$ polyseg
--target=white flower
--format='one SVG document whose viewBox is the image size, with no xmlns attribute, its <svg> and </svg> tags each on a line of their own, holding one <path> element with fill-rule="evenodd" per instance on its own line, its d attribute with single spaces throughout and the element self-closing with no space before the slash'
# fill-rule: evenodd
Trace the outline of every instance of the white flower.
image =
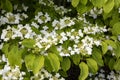
<svg viewBox="0 0 120 80">
<path fill-rule="evenodd" d="M 26 11 L 27 11 L 28 7 L 29 6 L 24 6 L 26 5 L 22 4 L 23 10 Z"/>
</svg>

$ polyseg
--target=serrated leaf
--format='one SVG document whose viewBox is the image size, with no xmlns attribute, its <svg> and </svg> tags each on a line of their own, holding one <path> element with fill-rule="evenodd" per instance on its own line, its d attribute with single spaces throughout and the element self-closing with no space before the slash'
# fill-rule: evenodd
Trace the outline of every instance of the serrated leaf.
<svg viewBox="0 0 120 80">
<path fill-rule="evenodd" d="M 21 69 L 22 61 L 21 54 L 18 50 L 18 46 L 16 46 L 14 45 L 8 54 L 8 60 L 11 66 L 13 66 L 18 65 Z"/>
<path fill-rule="evenodd" d="M 79 64 L 80 69 L 80 73 L 79 80 L 85 80 L 88 76 L 89 72 L 88 65 L 86 63 L 82 62 Z"/>
<path fill-rule="evenodd" d="M 77 7 L 78 3 L 79 5 L 79 0 L 72 0 L 72 3 L 71 3 L 73 7 Z"/>
<path fill-rule="evenodd" d="M 118 59 L 114 64 L 114 68 L 117 72 L 118 71 L 120 70 L 120 59 Z"/>
<path fill-rule="evenodd" d="M 79 54 L 74 54 L 76 55 L 72 55 L 71 58 L 73 62 L 75 65 L 79 65 L 79 64 L 81 58 Z"/>
<path fill-rule="evenodd" d="M 22 45 L 23 45 L 28 48 L 33 48 L 35 44 L 35 40 L 31 39 L 25 39 L 22 41 Z"/>
<path fill-rule="evenodd" d="M 80 2 L 84 5 L 86 5 L 88 1 L 89 0 L 80 0 Z"/>
<path fill-rule="evenodd" d="M 108 13 L 113 9 L 114 5 L 114 0 L 109 0 L 103 5 L 103 9 L 105 13 Z"/>
<path fill-rule="evenodd" d="M 104 55 L 108 50 L 108 46 L 107 43 L 103 42 L 102 43 L 102 51 Z"/>
<path fill-rule="evenodd" d="M 120 22 L 118 22 L 114 24 L 112 30 L 112 34 L 115 35 L 119 35 L 120 33 Z"/>
<path fill-rule="evenodd" d="M 60 68 L 60 63 L 59 59 L 57 55 L 52 53 L 49 53 L 48 56 L 47 56 L 53 69 L 53 71 L 57 72 Z"/>
<path fill-rule="evenodd" d="M 98 72 L 98 67 L 97 63 L 94 59 L 90 58 L 88 58 L 87 61 L 88 66 L 90 71 L 94 74 L 96 74 L 97 70 Z"/>
<path fill-rule="evenodd" d="M 33 69 L 33 65 L 35 57 L 35 55 L 31 53 L 31 54 L 25 56 L 25 64 L 27 68 L 27 70 L 32 70 Z"/>
<path fill-rule="evenodd" d="M 91 0 L 92 4 L 96 7 L 100 8 L 104 5 L 106 0 Z"/>
<path fill-rule="evenodd" d="M 92 58 L 96 61 L 99 66 L 103 66 L 105 64 L 103 62 L 102 55 L 101 51 L 97 48 L 94 47 L 93 50 L 92 54 Z"/>
<path fill-rule="evenodd" d="M 34 74 L 38 73 L 40 69 L 44 66 L 44 57 L 40 55 L 38 56 L 36 56 L 34 60 L 33 67 L 33 72 Z"/>
<path fill-rule="evenodd" d="M 70 59 L 66 57 L 67 58 L 63 58 L 63 61 L 61 63 L 61 68 L 64 70 L 62 71 L 66 71 L 70 69 L 71 64 Z"/>
</svg>

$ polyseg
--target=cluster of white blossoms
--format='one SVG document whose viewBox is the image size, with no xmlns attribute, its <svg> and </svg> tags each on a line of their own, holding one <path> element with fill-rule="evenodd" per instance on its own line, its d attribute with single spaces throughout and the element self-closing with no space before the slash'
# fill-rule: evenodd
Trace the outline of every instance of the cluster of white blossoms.
<svg viewBox="0 0 120 80">
<path fill-rule="evenodd" d="M 61 76 L 59 73 L 55 73 L 55 75 L 54 75 L 50 73 L 46 70 L 43 68 L 42 68 L 40 72 L 37 74 L 33 76 L 31 76 L 30 80 L 46 80 L 44 79 L 51 80 L 66 80 L 62 77 Z"/>
<path fill-rule="evenodd" d="M 66 27 L 70 28 L 69 27 L 75 24 L 75 22 L 71 19 L 69 18 L 71 17 L 65 17 L 62 19 L 59 20 L 61 21 L 55 20 L 52 22 L 52 26 L 53 26 L 55 30 L 59 30 L 65 28 Z"/>
<path fill-rule="evenodd" d="M 19 24 L 20 22 L 21 21 L 29 17 L 24 13 L 20 14 L 21 13 L 14 14 L 10 12 L 6 13 L 6 15 L 2 10 L 3 14 L 5 14 L 4 16 L 0 16 L 0 26 L 6 24 Z"/>
<path fill-rule="evenodd" d="M 89 78 L 87 79 L 92 80 L 119 80 L 120 78 L 120 71 L 115 72 L 113 71 L 106 72 L 105 70 L 101 69 L 99 69 L 101 70 L 94 75 L 91 73 L 89 73 Z"/>
<path fill-rule="evenodd" d="M 90 10 L 89 16 L 93 17 L 95 20 L 98 16 L 98 15 L 102 14 L 103 10 L 102 8 L 100 9 L 99 9 L 95 7 L 94 8 Z"/>
<path fill-rule="evenodd" d="M 51 20 L 51 19 L 48 14 L 48 13 L 43 14 L 42 12 L 38 12 L 38 13 L 35 17 L 35 19 L 39 24 L 46 23 Z"/>
<path fill-rule="evenodd" d="M 86 26 L 82 29 L 74 29 L 74 28 L 67 31 L 60 31 L 63 30 L 66 28 L 71 28 L 75 25 L 75 21 L 69 17 L 65 17 L 59 21 L 57 20 L 53 20 L 52 23 L 53 30 L 51 31 L 50 31 L 48 26 L 46 25 L 41 27 L 43 28 L 37 31 L 40 33 L 38 34 L 31 28 L 33 27 L 37 29 L 41 28 L 40 24 L 44 24 L 51 20 L 51 18 L 48 14 L 48 13 L 43 14 L 42 12 L 38 12 L 37 16 L 36 14 L 35 17 L 35 21 L 31 22 L 31 24 L 26 24 L 24 25 L 20 24 L 12 26 L 8 25 L 7 24 L 7 28 L 2 30 L 1 39 L 3 39 L 3 41 L 8 41 L 12 39 L 18 38 L 19 36 L 20 40 L 29 39 L 34 39 L 36 43 L 34 46 L 39 48 L 39 51 L 44 50 L 43 52 L 44 52 L 49 49 L 52 45 L 55 45 L 59 47 L 59 46 L 64 45 L 65 42 L 68 41 L 72 41 L 75 46 L 77 47 L 69 46 L 67 50 L 61 50 L 65 48 L 63 48 L 59 50 L 61 56 L 68 56 L 76 54 L 74 53 L 80 54 L 78 53 L 88 54 L 92 54 L 92 49 L 94 45 L 99 46 L 101 41 L 93 37 L 89 36 L 89 34 L 93 34 L 93 35 L 106 32 L 107 31 L 106 27 L 99 27 L 96 23 L 95 26 L 90 24 L 89 25 L 87 24 L 83 25 Z M 37 21 L 38 23 L 34 22 Z M 64 52 L 67 51 L 67 53 Z"/>
<path fill-rule="evenodd" d="M 10 66 L 8 61 L 6 57 L 4 56 L 6 55 L 2 55 L 1 59 L 0 60 L 0 65 L 2 63 L 6 63 L 3 68 L 4 69 L 0 69 L 0 76 L 2 76 L 2 79 L 5 80 L 19 80 L 17 79 L 22 80 L 23 80 L 25 75 L 26 75 L 26 73 L 22 71 L 21 72 L 19 66 L 16 66 L 13 68 Z"/>
</svg>

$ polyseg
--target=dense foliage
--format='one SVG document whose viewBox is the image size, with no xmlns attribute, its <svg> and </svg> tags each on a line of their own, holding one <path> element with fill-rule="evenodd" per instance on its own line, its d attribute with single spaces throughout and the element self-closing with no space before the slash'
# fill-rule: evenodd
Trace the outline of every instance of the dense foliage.
<svg viewBox="0 0 120 80">
<path fill-rule="evenodd" d="M 120 79 L 120 48 L 120 18 L 119 19 L 120 13 L 120 0 L 63 0 L 65 1 L 57 0 L 53 0 L 55 1 L 49 0 L 0 0 L 0 38 L 1 36 L 0 43 L 0 78 L 3 80 L 78 80 L 100 80 L 98 79 L 107 80 L 111 80 L 111 79 L 115 80 Z"/>
</svg>

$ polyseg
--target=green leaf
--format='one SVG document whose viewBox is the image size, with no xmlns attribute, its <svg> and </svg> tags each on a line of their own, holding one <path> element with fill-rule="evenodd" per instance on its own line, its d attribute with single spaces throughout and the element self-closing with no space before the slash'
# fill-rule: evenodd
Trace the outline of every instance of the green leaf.
<svg viewBox="0 0 120 80">
<path fill-rule="evenodd" d="M 96 7 L 100 8 L 105 4 L 106 0 L 91 0 L 92 4 Z"/>
<path fill-rule="evenodd" d="M 86 5 L 88 1 L 89 0 L 80 0 L 80 4 L 81 3 L 84 5 Z"/>
<path fill-rule="evenodd" d="M 117 47 L 116 43 L 114 41 L 110 40 L 105 40 L 105 44 L 106 43 L 116 49 Z"/>
<path fill-rule="evenodd" d="M 97 63 L 94 59 L 90 58 L 88 58 L 87 61 L 88 66 L 90 71 L 94 74 L 96 74 L 97 70 L 98 72 L 98 67 Z"/>
<path fill-rule="evenodd" d="M 72 5 L 73 7 L 77 7 L 78 3 L 79 5 L 79 0 L 72 0 Z"/>
<path fill-rule="evenodd" d="M 76 9 L 77 9 L 77 11 L 81 14 L 85 13 L 88 9 L 85 5 L 81 4 L 79 4 Z"/>
<path fill-rule="evenodd" d="M 8 51 L 9 47 L 9 44 L 7 43 L 5 43 L 2 48 L 2 52 L 6 54 L 7 57 L 9 51 L 9 49 Z"/>
<path fill-rule="evenodd" d="M 94 47 L 93 50 L 92 54 L 92 58 L 96 61 L 99 66 L 103 66 L 104 65 L 102 57 L 102 54 L 99 48 Z"/>
<path fill-rule="evenodd" d="M 107 43 L 103 42 L 102 43 L 102 51 L 104 55 L 108 50 L 108 46 Z"/>
<path fill-rule="evenodd" d="M 66 71 L 70 69 L 71 63 L 69 58 L 67 57 L 63 58 L 63 61 L 61 63 L 61 68 L 64 70 L 62 71 Z"/>
<path fill-rule="evenodd" d="M 118 22 L 114 24 L 112 30 L 112 34 L 115 35 L 119 35 L 120 33 L 120 22 Z"/>
<path fill-rule="evenodd" d="M 1 0 L 2 8 L 3 9 L 9 12 L 12 12 L 13 10 L 13 8 L 12 3 L 8 0 Z"/>
<path fill-rule="evenodd" d="M 50 61 L 46 55 L 45 57 L 45 61 L 44 66 L 45 64 L 45 69 L 50 72 L 54 71 L 53 70 L 53 68 Z"/>
<path fill-rule="evenodd" d="M 35 55 L 31 53 L 31 54 L 25 56 L 25 64 L 27 68 L 27 70 L 32 70 L 33 68 L 34 61 L 35 57 Z"/>
<path fill-rule="evenodd" d="M 53 69 L 53 71 L 57 72 L 60 68 L 60 63 L 59 59 L 57 55 L 52 53 L 49 53 L 48 56 L 47 56 Z"/>
<path fill-rule="evenodd" d="M 33 72 L 34 74 L 38 73 L 40 69 L 44 66 L 44 57 L 40 55 L 38 56 L 36 56 L 34 60 L 33 67 Z"/>
<path fill-rule="evenodd" d="M 18 65 L 21 69 L 22 61 L 21 54 L 18 50 L 18 46 L 16 46 L 14 45 L 8 54 L 8 60 L 11 66 L 13 66 Z"/>
<path fill-rule="evenodd" d="M 72 55 L 71 58 L 73 62 L 75 65 L 79 65 L 80 61 L 81 58 L 79 54 L 74 54 L 76 55 Z"/>
<path fill-rule="evenodd" d="M 108 13 L 113 9 L 114 5 L 114 0 L 109 0 L 103 5 L 103 9 L 105 13 Z"/>
<path fill-rule="evenodd" d="M 118 59 L 114 64 L 114 68 L 117 72 L 118 71 L 120 70 L 120 59 Z"/>
<path fill-rule="evenodd" d="M 31 39 L 25 39 L 22 41 L 22 45 L 23 45 L 28 48 L 33 48 L 35 44 L 35 40 Z"/>
<path fill-rule="evenodd" d="M 111 71 L 112 69 L 113 71 L 113 68 L 115 61 L 113 58 L 111 58 L 108 64 L 108 65 Z"/>
<path fill-rule="evenodd" d="M 117 58 L 119 58 L 120 56 L 120 42 L 116 42 L 117 47 L 118 48 L 114 49 L 114 53 Z"/>
<path fill-rule="evenodd" d="M 88 65 L 86 63 L 82 62 L 79 64 L 80 69 L 80 73 L 79 80 L 85 80 L 88 76 L 89 72 Z"/>
<path fill-rule="evenodd" d="M 120 0 L 114 0 L 115 4 L 115 6 L 117 9 L 120 5 Z"/>
</svg>

